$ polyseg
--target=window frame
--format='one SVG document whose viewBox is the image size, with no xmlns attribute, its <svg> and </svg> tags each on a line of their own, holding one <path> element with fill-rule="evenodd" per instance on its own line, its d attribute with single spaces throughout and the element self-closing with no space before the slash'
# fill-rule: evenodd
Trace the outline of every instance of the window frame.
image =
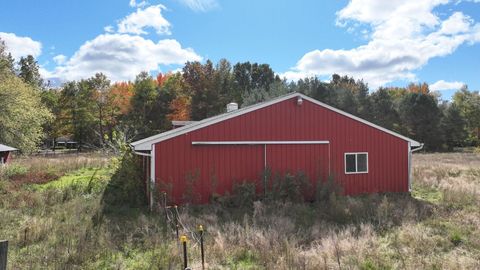
<svg viewBox="0 0 480 270">
<path fill-rule="evenodd" d="M 367 174 L 369 171 L 369 156 L 368 152 L 348 152 L 344 153 L 344 173 L 347 174 Z M 358 158 L 356 157 L 361 154 L 365 154 L 366 156 L 366 171 L 363 171 L 359 172 L 358 169 Z M 347 155 L 355 155 L 355 172 L 347 172 Z"/>
</svg>

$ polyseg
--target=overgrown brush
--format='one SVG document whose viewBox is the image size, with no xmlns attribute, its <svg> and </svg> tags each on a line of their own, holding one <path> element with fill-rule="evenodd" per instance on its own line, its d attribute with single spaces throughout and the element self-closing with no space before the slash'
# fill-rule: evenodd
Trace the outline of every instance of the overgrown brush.
<svg viewBox="0 0 480 270">
<path fill-rule="evenodd" d="M 130 149 L 126 149 L 123 154 L 119 159 L 113 159 L 112 161 L 113 173 L 110 180 L 103 193 L 102 199 L 104 210 L 109 211 L 124 207 L 141 207 L 146 205 L 146 190 L 144 177 L 141 165 L 141 160 Z"/>
<path fill-rule="evenodd" d="M 264 199 L 255 195 L 256 186 L 247 180 L 237 183 L 231 195 L 208 205 L 192 205 L 179 207 L 180 233 L 189 235 L 189 265 L 194 269 L 200 269 L 200 249 L 194 237 L 197 225 L 203 224 L 205 231 L 207 269 L 480 269 L 480 224 L 479 195 L 473 187 L 480 182 L 476 175 L 478 161 L 470 154 L 441 154 L 440 158 L 436 155 L 414 155 L 414 194 L 382 194 L 351 197 L 340 196 L 335 187 L 327 181 L 317 186 L 316 201 L 305 203 L 297 198 L 300 185 L 291 178 L 277 187 L 285 187 L 275 199 Z M 109 205 L 113 211 L 105 211 L 106 189 L 114 190 L 123 196 L 134 196 L 140 187 L 127 182 L 122 192 L 122 181 L 140 176 L 130 170 L 122 171 L 120 164 L 135 167 L 135 158 L 123 158 L 116 166 L 104 169 L 110 174 L 117 174 L 116 189 L 101 180 L 104 173 L 97 173 L 94 178 L 102 189 L 88 188 L 92 170 L 81 170 L 59 178 L 59 183 L 43 184 L 33 189 L 29 183 L 19 187 L 12 181 L 0 181 L 0 237 L 10 239 L 9 268 L 17 269 L 179 269 L 182 263 L 181 252 L 175 232 L 166 220 L 163 212 L 150 212 L 144 204 L 129 204 L 124 198 Z M 65 181 L 76 175 L 82 181 Z"/>
</svg>

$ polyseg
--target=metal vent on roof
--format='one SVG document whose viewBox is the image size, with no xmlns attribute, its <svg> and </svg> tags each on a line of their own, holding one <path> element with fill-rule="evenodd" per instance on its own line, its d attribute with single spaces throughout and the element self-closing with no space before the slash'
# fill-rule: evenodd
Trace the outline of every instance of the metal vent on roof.
<svg viewBox="0 0 480 270">
<path fill-rule="evenodd" d="M 233 102 L 228 104 L 227 105 L 227 112 L 231 112 L 232 111 L 238 110 L 238 104 Z"/>
</svg>

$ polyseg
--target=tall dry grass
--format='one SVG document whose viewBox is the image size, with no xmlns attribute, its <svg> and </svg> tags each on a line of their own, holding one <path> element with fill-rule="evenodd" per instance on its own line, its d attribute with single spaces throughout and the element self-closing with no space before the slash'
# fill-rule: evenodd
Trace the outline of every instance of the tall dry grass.
<svg viewBox="0 0 480 270">
<path fill-rule="evenodd" d="M 311 204 L 273 201 L 258 201 L 234 205 L 219 203 L 203 206 L 179 207 L 180 233 L 189 236 L 189 263 L 193 269 L 200 269 L 200 251 L 195 228 L 201 223 L 205 229 L 206 260 L 208 269 L 480 269 L 480 218 L 478 186 L 479 182 L 480 154 L 414 154 L 413 163 L 414 190 L 412 194 L 385 194 L 355 197 L 331 196 L 323 202 Z M 9 263 L 10 269 L 181 269 L 181 248 L 171 223 L 165 221 L 164 212 L 152 213 L 145 209 L 130 209 L 118 204 L 105 213 L 102 203 L 102 193 L 82 190 L 57 190 L 33 191 L 26 188 L 15 189 L 16 196 L 3 192 L 0 185 L 0 199 L 18 198 L 15 204 L 0 204 L 0 236 L 11 240 Z M 82 162 L 73 162 L 64 169 L 81 168 Z M 173 210 L 169 210 L 169 218 L 173 217 Z M 236 196 L 235 201 L 240 201 L 242 196 Z"/>
<path fill-rule="evenodd" d="M 476 153 L 438 153 L 436 154 L 422 154 L 414 155 L 413 177 L 417 186 L 436 189 L 442 193 L 443 200 L 446 202 L 478 205 L 480 197 L 480 154 Z"/>
<path fill-rule="evenodd" d="M 181 216 L 191 228 L 196 224 L 209 224 L 208 245 L 210 249 L 208 261 L 211 269 L 233 268 L 242 269 L 480 269 L 480 213 L 479 209 L 480 165 L 480 155 L 472 153 L 449 153 L 447 154 L 424 154 L 414 155 L 413 162 L 414 166 L 413 173 L 414 188 L 413 197 L 389 194 L 349 198 L 331 198 L 324 206 L 287 203 L 283 204 L 269 203 L 257 201 L 251 211 L 226 210 L 219 207 L 206 208 L 212 213 L 195 214 L 195 210 L 186 210 Z M 194 255 L 194 265 L 198 267 L 198 255 Z"/>
</svg>

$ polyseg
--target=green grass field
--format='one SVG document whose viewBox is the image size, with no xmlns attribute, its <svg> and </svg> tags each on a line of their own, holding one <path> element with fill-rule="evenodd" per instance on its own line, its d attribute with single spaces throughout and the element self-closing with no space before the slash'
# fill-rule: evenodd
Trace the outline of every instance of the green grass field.
<svg viewBox="0 0 480 270">
<path fill-rule="evenodd" d="M 109 168 L 101 167 L 96 168 L 86 168 L 75 171 L 65 175 L 56 180 L 51 181 L 43 184 L 33 184 L 29 187 L 34 191 L 59 190 L 63 191 L 69 188 L 83 189 L 87 190 L 91 189 L 92 190 L 88 193 L 93 192 L 98 193 L 102 191 L 102 190 L 108 182 L 110 176 L 112 172 Z"/>
<path fill-rule="evenodd" d="M 206 263 L 209 269 L 480 269 L 480 155 L 471 153 L 452 153 L 448 154 L 415 154 L 413 171 L 414 189 L 412 194 L 386 194 L 352 197 L 330 196 L 324 201 L 310 204 L 278 201 L 256 201 L 238 207 L 221 201 L 210 205 L 179 207 L 180 231 L 189 237 L 189 262 L 193 269 L 200 269 L 200 249 L 195 237 L 196 227 L 201 223 L 205 228 Z M 151 212 L 144 208 L 129 208 L 119 204 L 109 205 L 107 212 L 103 196 L 110 186 L 109 179 L 119 166 L 119 162 L 99 157 L 72 157 L 62 163 L 55 159 L 37 160 L 42 158 L 20 160 L 10 168 L 0 172 L 0 237 L 10 241 L 8 269 L 181 269 L 181 250 L 173 229 L 165 223 L 164 213 Z M 50 171 L 48 180 L 43 171 Z M 237 193 L 238 199 L 248 199 Z"/>
</svg>

